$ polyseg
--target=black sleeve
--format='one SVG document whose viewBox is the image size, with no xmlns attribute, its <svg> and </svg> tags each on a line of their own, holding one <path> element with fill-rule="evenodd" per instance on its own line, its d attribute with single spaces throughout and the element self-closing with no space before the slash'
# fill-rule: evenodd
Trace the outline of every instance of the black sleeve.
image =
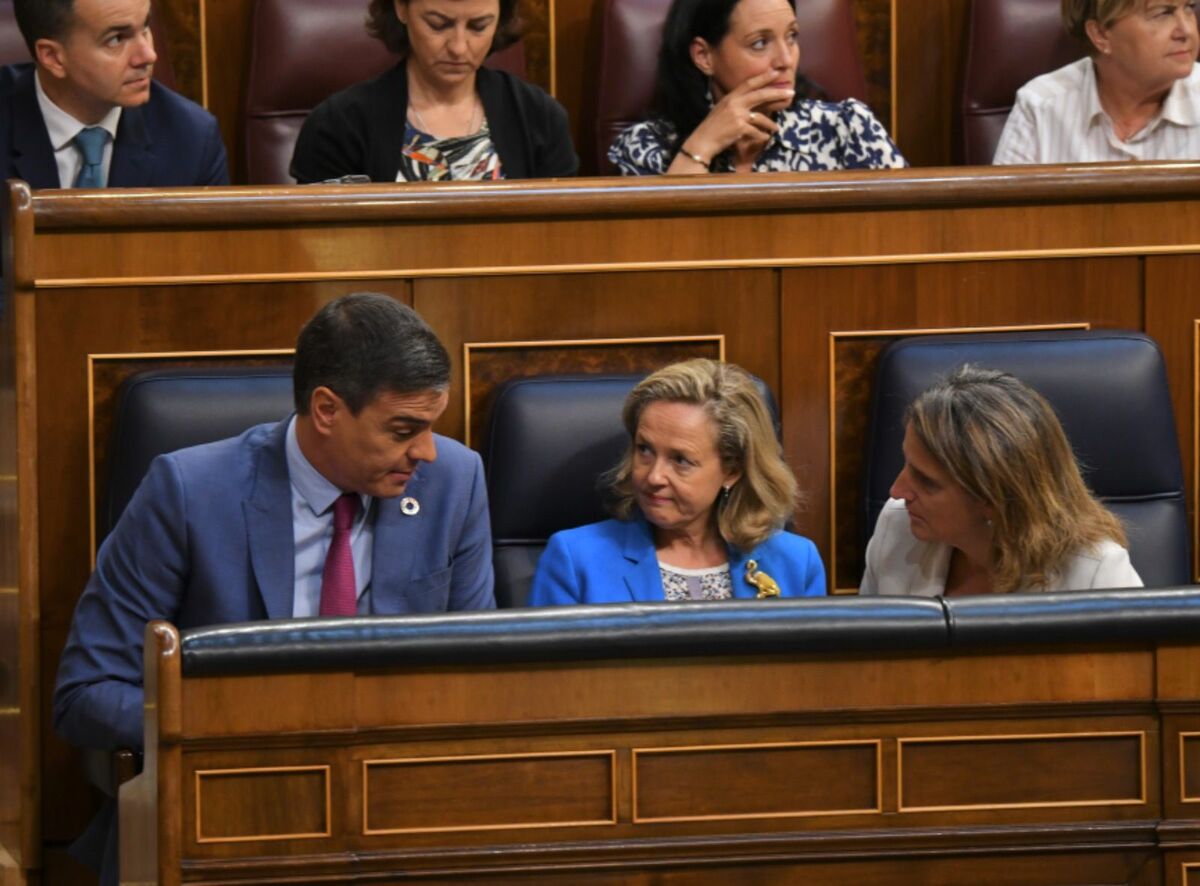
<svg viewBox="0 0 1200 886">
<path fill-rule="evenodd" d="M 367 175 L 365 141 L 365 132 L 358 114 L 353 113 L 353 106 L 342 100 L 343 96 L 335 96 L 319 104 L 305 120 L 296 143 L 289 171 L 299 184 L 314 183 L 349 175 Z"/>
<path fill-rule="evenodd" d="M 549 96 L 543 93 L 543 105 L 541 117 L 541 130 L 537 148 L 533 173 L 534 177 L 567 177 L 577 175 L 579 167 L 579 160 L 573 145 L 568 115 L 562 105 Z"/>
</svg>

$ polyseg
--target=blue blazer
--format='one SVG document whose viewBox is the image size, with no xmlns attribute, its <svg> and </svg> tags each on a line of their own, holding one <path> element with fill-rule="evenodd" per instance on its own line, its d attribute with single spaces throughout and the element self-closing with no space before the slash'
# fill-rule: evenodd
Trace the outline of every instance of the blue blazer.
<svg viewBox="0 0 1200 886">
<path fill-rule="evenodd" d="M 149 187 L 222 185 L 229 184 L 225 150 L 216 120 L 209 112 L 153 80 L 149 100 L 143 105 L 124 109 L 120 115 L 109 174 L 109 187 Z M 0 66 L 0 160 L 3 164 L 3 178 L 21 178 L 34 188 L 60 188 L 59 175 L 52 147 L 36 97 L 34 63 Z"/>
<path fill-rule="evenodd" d="M 166 618 L 181 628 L 293 617 L 294 541 L 284 423 L 257 426 L 235 438 L 182 450 L 156 458 L 119 521 L 98 552 L 96 567 L 78 604 L 60 664 L 53 702 L 54 723 L 59 733 L 74 745 L 102 748 L 143 747 L 143 633 L 147 621 Z M 414 517 L 401 514 L 399 498 L 376 500 L 370 604 L 373 615 L 494 608 L 491 536 L 480 456 L 455 441 L 437 437 L 438 460 L 419 465 L 405 492 L 422 505 Z"/>
<path fill-rule="evenodd" d="M 642 601 L 664 601 L 665 597 L 650 525 L 641 517 L 626 521 L 610 520 L 554 533 L 538 563 L 529 600 L 531 606 Z M 783 597 L 823 596 L 826 592 L 824 567 L 816 548 L 808 538 L 780 530 L 747 554 L 730 547 L 729 562 L 735 598 L 754 598 L 758 592 L 744 580 L 746 560 L 755 559 L 759 569 L 778 581 Z"/>
</svg>

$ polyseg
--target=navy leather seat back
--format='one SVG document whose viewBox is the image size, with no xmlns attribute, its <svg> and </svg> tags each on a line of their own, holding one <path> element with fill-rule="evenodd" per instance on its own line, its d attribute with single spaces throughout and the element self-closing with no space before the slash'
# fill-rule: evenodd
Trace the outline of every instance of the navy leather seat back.
<svg viewBox="0 0 1200 886">
<path fill-rule="evenodd" d="M 231 437 L 259 423 L 281 420 L 293 411 L 291 366 L 251 367 L 170 369 L 149 371 L 129 377 L 120 388 L 109 453 L 107 497 L 97 529 L 97 543 L 101 542 L 115 524 L 156 456 L 179 449 Z"/>
<path fill-rule="evenodd" d="M 1190 550 L 1182 470 L 1172 406 L 1162 356 L 1157 344 L 1143 333 L 1119 331 L 1070 331 L 912 337 L 896 341 L 881 355 L 874 394 L 866 463 L 863 548 L 902 464 L 903 415 L 909 403 L 936 380 L 964 363 L 1010 372 L 1040 392 L 1056 410 L 1092 491 L 1123 521 L 1128 535 L 1132 562 L 1148 588 L 1191 583 Z"/>
<path fill-rule="evenodd" d="M 640 374 L 604 375 L 547 375 L 514 380 L 498 388 L 491 406 L 488 428 L 481 451 L 487 478 L 493 537 L 497 604 L 501 607 L 524 606 L 538 561 L 551 533 L 605 519 L 604 497 L 598 486 L 599 477 L 621 460 L 629 441 L 620 416 L 628 392 L 645 376 Z M 779 414 L 769 388 L 757 381 L 774 418 Z"/>
</svg>

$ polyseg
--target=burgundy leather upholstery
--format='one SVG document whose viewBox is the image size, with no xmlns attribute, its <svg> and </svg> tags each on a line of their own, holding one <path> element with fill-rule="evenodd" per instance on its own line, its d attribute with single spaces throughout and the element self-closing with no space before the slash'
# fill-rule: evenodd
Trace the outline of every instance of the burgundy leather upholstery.
<svg viewBox="0 0 1200 886">
<path fill-rule="evenodd" d="M 292 184 L 288 169 L 299 130 L 311 110 L 328 96 L 357 82 L 374 77 L 397 63 L 396 57 L 365 31 L 366 3 L 361 0 L 257 0 L 251 28 L 251 59 L 248 72 L 244 135 L 247 184 Z M 521 42 L 489 57 L 488 65 L 523 77 L 526 66 Z"/>
<path fill-rule="evenodd" d="M 18 27 L 14 11 L 13 0 L 0 0 L 0 65 L 14 64 L 31 61 L 30 54 Z M 151 28 L 154 34 L 158 60 L 155 65 L 154 78 L 168 87 L 175 88 L 175 80 L 173 68 L 170 62 L 165 31 L 161 17 L 153 6 L 151 12 Z"/>
<path fill-rule="evenodd" d="M 967 54 L 961 109 L 961 148 L 963 161 L 969 165 L 990 165 L 1017 91 L 1030 80 L 1084 56 L 1084 49 L 1062 29 L 1061 0 L 972 0 L 968 29 Z"/>
<path fill-rule="evenodd" d="M 617 134 L 628 126 L 649 117 L 655 87 L 661 34 L 672 0 L 605 0 L 601 40 L 595 150 L 596 168 L 602 172 L 613 172 L 606 158 L 607 151 Z M 800 71 L 834 99 L 866 98 L 866 82 L 858 50 L 851 0 L 797 0 L 797 17 L 800 27 Z"/>
</svg>

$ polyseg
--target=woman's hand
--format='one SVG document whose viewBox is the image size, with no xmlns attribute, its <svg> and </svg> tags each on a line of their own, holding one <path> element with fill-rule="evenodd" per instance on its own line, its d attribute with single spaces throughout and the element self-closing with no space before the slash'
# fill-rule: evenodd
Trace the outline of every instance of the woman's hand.
<svg viewBox="0 0 1200 886">
<path fill-rule="evenodd" d="M 782 88 L 768 85 L 780 76 L 778 71 L 771 69 L 745 80 L 717 102 L 708 115 L 686 140 L 667 173 L 697 173 L 705 170 L 717 155 L 736 144 L 750 154 L 757 153 L 779 128 L 767 113 L 756 109 L 767 105 L 784 103 L 790 106 L 795 94 L 794 88 Z"/>
</svg>

